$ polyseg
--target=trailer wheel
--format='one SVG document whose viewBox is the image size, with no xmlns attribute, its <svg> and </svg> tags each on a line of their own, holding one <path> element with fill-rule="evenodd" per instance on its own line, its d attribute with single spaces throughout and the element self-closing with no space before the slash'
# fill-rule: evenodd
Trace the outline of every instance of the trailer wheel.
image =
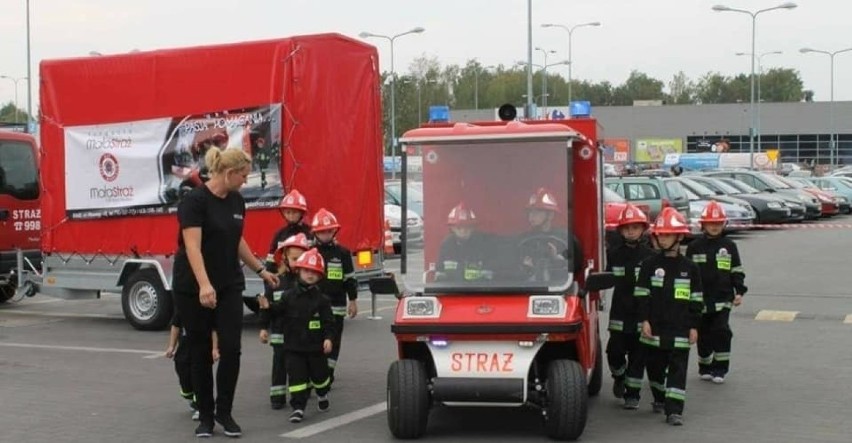
<svg viewBox="0 0 852 443">
<path fill-rule="evenodd" d="M 389 429 L 396 438 L 405 439 L 415 439 L 420 437 L 425 433 L 429 414 L 429 394 L 427 388 L 427 376 L 425 368 L 421 362 L 409 358 L 392 362 L 388 372 L 387 395 L 387 412 Z"/>
<path fill-rule="evenodd" d="M 558 440 L 576 440 L 583 433 L 587 418 L 587 406 L 588 394 L 585 375 L 583 369 L 579 363 L 571 360 L 555 360 L 548 366 L 548 377 L 546 382 L 547 398 L 545 412 L 545 427 L 547 435 L 551 438 Z"/>
<path fill-rule="evenodd" d="M 166 291 L 157 271 L 151 268 L 145 268 L 134 272 L 123 286 L 122 295 L 122 308 L 125 318 L 137 330 L 160 330 L 169 325 L 173 311 L 173 300 L 170 292 Z"/>
<path fill-rule="evenodd" d="M 595 396 L 599 394 L 602 387 L 603 371 L 603 361 L 602 344 L 599 336 L 596 342 L 596 355 L 595 362 L 588 386 L 588 392 L 589 396 Z"/>
</svg>

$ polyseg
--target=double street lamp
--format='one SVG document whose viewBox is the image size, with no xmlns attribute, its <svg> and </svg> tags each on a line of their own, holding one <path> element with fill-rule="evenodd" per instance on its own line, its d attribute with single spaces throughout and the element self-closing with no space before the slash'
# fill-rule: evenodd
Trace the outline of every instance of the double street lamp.
<svg viewBox="0 0 852 443">
<path fill-rule="evenodd" d="M 756 54 L 755 44 L 756 36 L 756 19 L 759 14 L 775 10 L 786 9 L 793 9 L 797 7 L 796 3 L 787 2 L 774 7 L 759 10 L 754 12 L 747 10 L 733 8 L 723 5 L 715 5 L 711 9 L 718 12 L 733 12 L 746 14 L 751 16 L 752 23 L 751 54 Z M 750 106 L 751 122 L 749 130 L 749 141 L 750 167 L 753 168 L 754 164 L 753 158 L 754 154 L 755 116 L 755 58 L 757 57 L 752 56 L 751 61 L 750 100 Z"/>
<path fill-rule="evenodd" d="M 761 79 L 763 74 L 762 63 L 762 57 L 769 55 L 778 55 L 784 53 L 781 51 L 769 51 L 758 55 L 757 60 L 758 69 L 757 80 L 757 112 L 756 133 L 758 149 L 762 151 L 761 134 L 761 130 L 762 126 L 761 121 Z M 752 53 L 742 52 L 737 52 L 736 56 L 752 56 Z"/>
<path fill-rule="evenodd" d="M 14 123 L 18 124 L 19 120 L 18 117 L 20 113 L 18 103 L 18 81 L 24 80 L 28 80 L 28 77 L 17 78 L 4 75 L 0 75 L 0 79 L 4 79 L 12 81 L 14 84 L 14 108 L 15 106 L 14 115 Z M 29 116 L 27 122 L 29 124 Z M 28 127 L 26 132 L 29 131 Z"/>
<path fill-rule="evenodd" d="M 572 36 L 575 29 L 585 27 L 597 27 L 601 26 L 601 22 L 589 22 L 587 23 L 583 23 L 571 26 L 565 25 L 548 23 L 540 25 L 544 28 L 549 28 L 551 27 L 560 28 L 568 32 L 568 59 L 567 61 L 569 66 L 568 75 L 568 104 L 570 105 L 572 98 L 572 70 L 573 66 L 572 53 Z"/>
<path fill-rule="evenodd" d="M 543 112 L 546 117 L 547 114 L 547 65 L 548 67 L 547 60 L 548 54 L 556 54 L 556 50 L 546 50 L 540 47 L 536 47 L 535 50 L 543 52 L 544 58 L 544 62 L 542 76 L 542 96 L 543 94 L 542 102 Z"/>
<path fill-rule="evenodd" d="M 360 32 L 359 37 L 364 39 L 371 38 L 380 38 L 388 40 L 390 44 L 391 76 L 391 132 L 390 136 L 391 140 L 391 159 L 395 162 L 397 141 L 396 137 L 395 116 L 395 81 L 394 58 L 394 43 L 397 38 L 407 35 L 423 33 L 426 30 L 422 27 L 416 27 L 407 31 L 390 36 L 366 32 Z M 395 164 L 392 170 L 392 178 L 396 178 L 396 169 Z"/>
<path fill-rule="evenodd" d="M 827 55 L 830 57 L 830 132 L 831 130 L 829 147 L 830 155 L 830 166 L 833 168 L 835 164 L 835 154 L 837 142 L 834 109 L 835 105 L 834 96 L 834 59 L 837 54 L 839 54 L 852 51 L 852 47 L 832 52 L 823 50 L 819 50 L 811 48 L 804 48 L 800 49 L 800 53 L 817 53 Z"/>
<path fill-rule="evenodd" d="M 547 85 L 546 73 L 548 68 L 553 66 L 566 65 L 570 66 L 570 62 L 567 59 L 559 62 L 541 65 L 533 63 L 527 68 L 531 71 L 533 66 L 534 67 L 541 69 L 543 74 L 542 79 L 542 94 L 540 95 L 542 98 L 542 105 L 544 109 L 544 114 L 547 114 Z M 520 61 L 516 62 L 516 66 L 528 66 L 527 62 Z M 532 101 L 534 97 L 524 94 L 528 101 Z M 532 118 L 532 116 L 527 116 L 527 118 Z"/>
</svg>

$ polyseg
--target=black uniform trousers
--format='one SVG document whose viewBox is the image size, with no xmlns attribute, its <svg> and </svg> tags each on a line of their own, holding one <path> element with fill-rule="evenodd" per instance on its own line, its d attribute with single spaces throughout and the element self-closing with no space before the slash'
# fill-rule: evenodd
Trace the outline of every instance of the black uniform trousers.
<svg viewBox="0 0 852 443">
<path fill-rule="evenodd" d="M 345 315 L 335 314 L 333 316 L 335 321 L 334 328 L 335 334 L 332 340 L 332 350 L 327 359 L 327 363 L 329 370 L 329 374 L 332 380 L 333 381 L 342 342 L 342 336 L 345 320 Z M 336 309 L 340 309 L 339 307 L 335 307 Z"/>
<path fill-rule="evenodd" d="M 703 314 L 698 329 L 698 341 L 697 345 L 698 351 L 699 373 L 720 376 L 726 375 L 729 369 L 731 352 L 731 344 L 733 335 L 729 324 L 730 310 L 724 309 L 722 310 Z"/>
<path fill-rule="evenodd" d="M 217 290 L 217 305 L 215 309 L 209 309 L 201 306 L 198 293 L 174 292 L 174 300 L 180 316 L 186 330 L 190 353 L 192 381 L 201 421 L 213 420 L 214 416 L 224 417 L 231 414 L 240 369 L 241 341 L 243 310 L 242 289 L 225 290 Z M 214 381 L 212 365 L 212 334 L 213 330 L 217 331 L 220 356 L 215 381 L 217 395 L 214 402 Z"/>
<path fill-rule="evenodd" d="M 183 328 L 180 332 L 181 336 L 178 341 L 178 346 L 173 358 L 174 362 L 175 371 L 177 375 L 181 392 L 181 397 L 190 402 L 195 402 L 194 388 L 192 384 L 190 347 L 187 339 L 183 335 Z"/>
<path fill-rule="evenodd" d="M 272 343 L 271 345 L 273 352 L 270 392 L 270 402 L 276 404 L 283 404 L 286 400 L 287 378 L 286 357 L 286 353 L 283 348 L 283 343 Z M 270 334 L 272 337 L 274 334 Z"/>
<path fill-rule="evenodd" d="M 307 404 L 311 388 L 316 391 L 317 396 L 322 397 L 328 393 L 330 384 L 328 361 L 327 356 L 321 352 L 303 352 L 287 350 L 285 355 L 289 380 L 289 392 L 291 396 L 290 405 L 295 410 L 304 410 Z"/>
<path fill-rule="evenodd" d="M 646 345 L 647 357 L 647 370 L 655 403 L 665 403 L 665 415 L 683 414 L 686 392 L 686 383 L 689 354 L 689 348 L 668 350 Z"/>
<path fill-rule="evenodd" d="M 625 398 L 639 399 L 645 368 L 645 347 L 639 342 L 639 333 L 627 333 L 619 331 L 610 331 L 610 337 L 606 347 L 607 359 L 613 379 L 624 380 L 625 386 Z"/>
</svg>

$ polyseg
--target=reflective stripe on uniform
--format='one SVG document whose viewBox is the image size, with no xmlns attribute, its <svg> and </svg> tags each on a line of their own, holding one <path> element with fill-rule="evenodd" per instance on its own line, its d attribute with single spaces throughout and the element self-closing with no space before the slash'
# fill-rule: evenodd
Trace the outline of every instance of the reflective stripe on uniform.
<svg viewBox="0 0 852 443">
<path fill-rule="evenodd" d="M 733 306 L 731 302 L 723 302 L 721 303 L 715 303 L 715 310 L 717 311 L 721 311 L 726 309 L 730 310 Z"/>
<path fill-rule="evenodd" d="M 321 389 L 327 387 L 330 383 L 330 378 L 326 378 L 323 382 L 317 383 L 319 382 L 312 382 L 313 387 L 316 389 Z"/>
<path fill-rule="evenodd" d="M 613 331 L 623 331 L 623 321 L 619 320 L 610 319 L 609 321 L 608 330 Z"/>
<path fill-rule="evenodd" d="M 614 276 L 619 277 L 623 277 L 627 274 L 626 273 L 625 267 L 615 266 L 612 269 Z"/>
<path fill-rule="evenodd" d="M 731 273 L 740 273 L 744 274 L 744 270 L 743 266 L 737 266 L 732 268 L 731 269 Z"/>
<path fill-rule="evenodd" d="M 693 262 L 697 264 L 700 263 L 706 263 L 707 259 L 706 258 L 706 254 L 693 254 L 691 258 Z"/>
<path fill-rule="evenodd" d="M 692 346 L 691 345 L 688 338 L 680 337 L 674 337 L 674 347 L 677 349 L 688 349 Z"/>
<path fill-rule="evenodd" d="M 271 345 L 282 344 L 284 343 L 284 334 L 283 334 L 274 333 L 269 335 L 269 342 Z"/>
<path fill-rule="evenodd" d="M 331 307 L 332 313 L 333 315 L 344 316 L 347 314 L 347 307 L 345 306 L 333 306 Z"/>
<path fill-rule="evenodd" d="M 327 359 L 328 363 L 328 367 L 332 369 L 333 369 L 336 367 L 337 361 L 336 359 L 329 358 Z"/>
<path fill-rule="evenodd" d="M 696 302 L 703 303 L 703 292 L 692 292 L 690 295 L 690 301 L 692 302 Z"/>
<path fill-rule="evenodd" d="M 270 389 L 270 396 L 282 396 L 286 394 L 287 390 L 287 386 L 285 385 L 277 385 L 275 386 L 271 386 Z"/>
<path fill-rule="evenodd" d="M 708 365 L 712 364 L 713 360 L 713 356 L 712 354 L 706 357 L 698 356 L 698 362 L 699 364 Z"/>
<path fill-rule="evenodd" d="M 192 391 L 186 392 L 180 390 L 180 393 L 181 397 L 187 400 L 191 400 L 194 398 L 194 394 Z"/>
<path fill-rule="evenodd" d="M 610 367 L 611 373 L 613 376 L 618 377 L 622 376 L 626 371 L 627 367 L 627 365 L 626 364 L 621 367 L 617 368 Z"/>
<path fill-rule="evenodd" d="M 656 390 L 657 391 L 662 392 L 666 391 L 666 388 L 664 384 L 651 381 L 650 383 L 652 390 Z"/>
<path fill-rule="evenodd" d="M 627 377 L 625 380 L 625 385 L 630 388 L 639 389 L 641 389 L 642 385 L 642 380 L 640 377 L 639 379 L 635 378 Z"/>
<path fill-rule="evenodd" d="M 649 338 L 644 335 L 640 337 L 640 342 L 644 344 L 656 347 L 660 347 L 660 337 L 658 336 L 653 336 Z"/>
<path fill-rule="evenodd" d="M 650 290 L 646 288 L 642 287 L 636 286 L 634 290 L 634 296 L 637 297 L 646 297 L 650 295 Z"/>
<path fill-rule="evenodd" d="M 675 400 L 685 401 L 686 391 L 682 389 L 670 387 L 666 389 L 666 398 L 677 399 Z"/>
<path fill-rule="evenodd" d="M 295 385 L 291 385 L 288 389 L 290 393 L 294 393 L 304 391 L 308 389 L 309 389 L 309 387 L 308 383 L 302 383 L 304 384 Z"/>
<path fill-rule="evenodd" d="M 716 352 L 715 355 L 715 360 L 718 361 L 729 361 L 730 359 L 730 352 Z"/>
</svg>

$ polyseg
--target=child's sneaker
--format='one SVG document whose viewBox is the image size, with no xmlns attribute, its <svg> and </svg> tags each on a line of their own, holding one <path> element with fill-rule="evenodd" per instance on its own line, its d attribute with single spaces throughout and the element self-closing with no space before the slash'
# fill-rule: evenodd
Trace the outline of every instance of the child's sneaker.
<svg viewBox="0 0 852 443">
<path fill-rule="evenodd" d="M 713 376 L 712 374 L 708 373 L 701 373 L 700 375 L 700 379 L 704 381 L 712 381 L 714 377 Z"/>
<path fill-rule="evenodd" d="M 285 404 L 286 403 L 278 401 L 274 401 L 272 402 L 271 403 L 271 409 L 275 410 L 279 410 L 284 408 Z"/>
<path fill-rule="evenodd" d="M 330 407 L 330 403 L 327 396 L 318 396 L 317 401 L 318 399 L 318 410 L 321 412 L 326 412 L 328 411 Z"/>
<path fill-rule="evenodd" d="M 625 398 L 624 400 L 623 409 L 628 410 L 637 410 L 639 406 L 639 399 L 633 398 Z"/>
<path fill-rule="evenodd" d="M 291 413 L 289 417 L 289 421 L 292 423 L 300 423 L 303 419 L 304 415 L 304 411 L 300 409 L 296 409 Z"/>
<path fill-rule="evenodd" d="M 200 413 L 198 410 L 194 410 L 191 417 L 193 421 L 199 421 L 200 419 Z"/>
<path fill-rule="evenodd" d="M 652 402 L 652 412 L 655 413 L 661 413 L 663 412 L 665 407 L 665 403 L 663 402 Z"/>
<path fill-rule="evenodd" d="M 625 384 L 624 379 L 619 377 L 613 380 L 613 393 L 616 398 L 623 398 L 625 391 Z"/>
<path fill-rule="evenodd" d="M 712 377 L 712 382 L 716 384 L 723 384 L 725 381 L 725 377 L 722 375 L 717 375 Z"/>
<path fill-rule="evenodd" d="M 669 414 L 666 419 L 666 423 L 673 426 L 682 426 L 683 424 L 683 417 L 679 414 Z"/>
</svg>

